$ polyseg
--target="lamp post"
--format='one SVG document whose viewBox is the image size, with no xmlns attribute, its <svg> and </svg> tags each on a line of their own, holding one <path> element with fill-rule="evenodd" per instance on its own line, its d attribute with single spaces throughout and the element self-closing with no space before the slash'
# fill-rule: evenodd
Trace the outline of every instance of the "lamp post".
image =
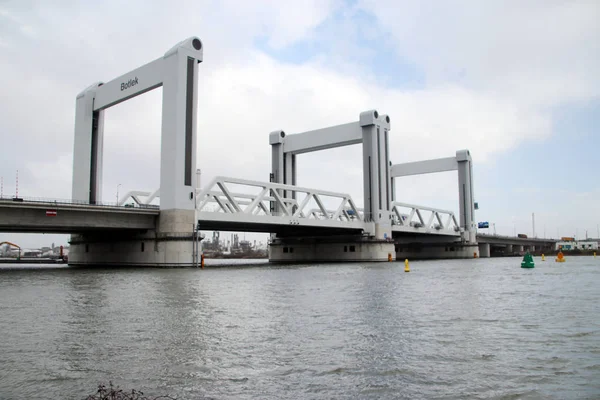
<svg viewBox="0 0 600 400">
<path fill-rule="evenodd" d="M 119 199 L 119 187 L 121 186 L 120 182 L 117 186 L 116 193 L 116 204 L 118 207 L 119 203 L 118 205 Z"/>
</svg>

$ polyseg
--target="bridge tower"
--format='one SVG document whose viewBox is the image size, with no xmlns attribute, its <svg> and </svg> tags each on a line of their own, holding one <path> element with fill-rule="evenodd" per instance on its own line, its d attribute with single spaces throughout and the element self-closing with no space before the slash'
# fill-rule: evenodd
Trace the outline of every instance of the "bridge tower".
<svg viewBox="0 0 600 400">
<path fill-rule="evenodd" d="M 101 203 L 103 148 L 104 110 L 110 107 L 159 87 L 163 90 L 162 103 L 161 152 L 160 171 L 160 214 L 154 232 L 140 232 L 134 235 L 115 232 L 99 235 L 72 235 L 69 264 L 81 265 L 100 264 L 173 266 L 190 265 L 194 262 L 192 240 L 195 223 L 195 194 L 197 102 L 198 65 L 203 59 L 203 45 L 199 38 L 191 37 L 177 44 L 157 59 L 106 83 L 97 82 L 77 95 L 74 142 L 72 199 L 89 205 Z"/>
<path fill-rule="evenodd" d="M 399 246 L 402 250 L 397 254 L 397 258 L 472 258 L 480 254 L 477 242 L 477 234 L 474 213 L 473 169 L 471 156 L 469 150 L 459 150 L 454 157 L 450 157 L 391 165 L 391 173 L 392 187 L 395 186 L 395 178 L 406 176 L 451 171 L 457 171 L 458 175 L 459 209 L 459 224 L 460 236 L 459 240 L 453 240 L 449 241 L 447 237 L 438 237 L 422 238 L 418 241 L 410 237 L 399 238 Z M 416 249 L 410 242 L 419 243 Z M 489 258 L 489 250 L 487 253 Z"/>
<path fill-rule="evenodd" d="M 343 237 L 330 236 L 326 238 L 292 237 L 272 234 L 269 249 L 269 261 L 315 261 L 340 260 L 355 261 L 360 260 L 385 261 L 394 256 L 394 247 L 392 241 L 391 216 L 390 205 L 391 199 L 389 145 L 390 118 L 386 115 L 380 115 L 375 109 L 360 113 L 358 121 L 311 131 L 289 135 L 281 130 L 272 132 L 269 137 L 269 142 L 272 148 L 272 163 L 271 182 L 296 186 L 297 180 L 297 155 L 310 152 L 357 144 L 362 144 L 363 186 L 363 210 L 362 217 L 367 227 L 363 234 Z M 284 199 L 295 199 L 294 190 L 286 190 L 279 193 Z M 274 213 L 278 215 L 280 206 L 274 202 L 271 207 Z"/>
</svg>

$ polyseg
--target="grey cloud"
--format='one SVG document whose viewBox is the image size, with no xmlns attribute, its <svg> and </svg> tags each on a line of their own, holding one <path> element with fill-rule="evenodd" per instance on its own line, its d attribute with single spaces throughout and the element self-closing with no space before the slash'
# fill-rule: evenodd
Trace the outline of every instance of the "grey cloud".
<svg viewBox="0 0 600 400">
<path fill-rule="evenodd" d="M 600 3 L 593 1 L 548 1 L 540 0 L 523 2 L 499 1 L 423 1 L 419 2 L 362 0 L 359 7 L 375 15 L 382 24 L 384 30 L 393 36 L 399 53 L 426 69 L 428 83 L 434 85 L 440 82 L 457 82 L 466 87 L 513 99 L 522 106 L 541 107 L 587 100 L 600 92 L 600 80 L 596 71 L 600 70 L 600 28 L 597 23 L 600 12 Z"/>
</svg>

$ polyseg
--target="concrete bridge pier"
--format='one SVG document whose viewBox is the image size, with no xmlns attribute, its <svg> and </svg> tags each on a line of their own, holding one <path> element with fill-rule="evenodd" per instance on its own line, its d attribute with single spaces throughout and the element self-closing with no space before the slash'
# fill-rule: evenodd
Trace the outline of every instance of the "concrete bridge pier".
<svg viewBox="0 0 600 400">
<path fill-rule="evenodd" d="M 401 260 L 408 258 L 409 259 L 466 259 L 479 257 L 480 249 L 478 245 L 464 242 L 455 242 L 453 243 L 422 243 L 416 244 L 396 243 L 395 247 L 396 255 L 396 259 Z"/>
<path fill-rule="evenodd" d="M 269 246 L 269 262 L 308 262 L 381 261 L 396 260 L 396 255 L 393 242 L 374 238 L 362 237 L 335 237 L 311 238 L 308 237 L 304 238 L 277 238 L 272 241 Z"/>
<path fill-rule="evenodd" d="M 158 218 L 158 228 L 145 231 L 120 231 L 84 234 L 72 235 L 70 243 L 69 265 L 80 266 L 125 266 L 148 267 L 183 267 L 196 266 L 199 259 L 196 255 L 200 246 L 195 246 L 194 223 L 194 211 L 167 210 L 162 212 Z"/>
<path fill-rule="evenodd" d="M 482 258 L 489 258 L 491 255 L 491 251 L 490 244 L 486 243 L 480 243 L 479 246 L 479 257 Z"/>
</svg>

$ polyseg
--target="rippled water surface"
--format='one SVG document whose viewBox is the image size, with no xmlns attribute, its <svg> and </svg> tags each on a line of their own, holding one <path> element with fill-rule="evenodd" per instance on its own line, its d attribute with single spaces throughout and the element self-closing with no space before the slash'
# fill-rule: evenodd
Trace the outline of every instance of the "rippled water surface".
<svg viewBox="0 0 600 400">
<path fill-rule="evenodd" d="M 480 398 L 507 399 L 600 399 L 600 258 L 570 257 L 565 264 L 537 261 L 535 270 L 521 269 L 518 258 L 413 262 L 410 273 L 403 273 L 403 263 L 310 265 L 277 267 L 262 265 L 204 269 L 78 269 L 32 266 L 0 265 L 0 399 L 81 399 L 95 391 L 97 383 L 110 380 L 124 388 L 136 388 L 152 396 L 166 394 L 183 399 L 211 398 L 220 399 L 362 399 L 366 398 L 447 399 Z"/>
</svg>

